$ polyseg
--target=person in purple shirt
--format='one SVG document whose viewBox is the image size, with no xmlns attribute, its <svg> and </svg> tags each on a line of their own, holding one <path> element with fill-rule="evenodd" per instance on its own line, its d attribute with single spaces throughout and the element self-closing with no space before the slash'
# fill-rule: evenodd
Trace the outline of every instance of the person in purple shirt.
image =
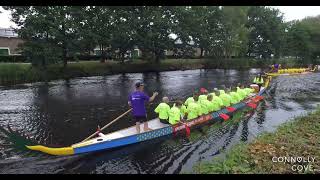
<svg viewBox="0 0 320 180">
<path fill-rule="evenodd" d="M 145 105 L 146 102 L 152 102 L 158 94 L 157 92 L 154 92 L 152 96 L 153 97 L 150 97 L 142 91 L 144 91 L 144 84 L 140 82 L 135 83 L 136 91 L 132 92 L 128 97 L 128 102 L 129 106 L 131 106 L 133 110 L 132 109 L 132 114 L 136 123 L 136 127 L 137 133 L 140 133 L 140 123 L 144 123 L 144 131 L 146 131 L 153 130 L 148 127 L 147 119 L 147 115 Z"/>
</svg>

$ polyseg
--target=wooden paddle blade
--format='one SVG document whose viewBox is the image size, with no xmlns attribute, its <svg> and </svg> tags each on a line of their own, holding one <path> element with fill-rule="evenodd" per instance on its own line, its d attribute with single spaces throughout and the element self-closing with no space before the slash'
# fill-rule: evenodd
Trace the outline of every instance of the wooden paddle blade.
<svg viewBox="0 0 320 180">
<path fill-rule="evenodd" d="M 257 105 L 253 103 L 248 103 L 247 106 L 252 107 L 250 108 L 256 109 L 257 107 Z"/>
<path fill-rule="evenodd" d="M 260 100 L 264 99 L 264 97 L 262 96 L 256 96 L 256 98 Z"/>
<path fill-rule="evenodd" d="M 225 121 L 229 119 L 230 117 L 226 114 L 220 114 L 219 116 L 225 120 Z"/>
<path fill-rule="evenodd" d="M 226 107 L 226 109 L 230 112 L 234 112 L 236 109 L 233 107 Z"/>
<path fill-rule="evenodd" d="M 263 99 L 265 97 L 261 96 L 256 96 L 253 100 L 253 102 L 257 103 Z"/>
</svg>

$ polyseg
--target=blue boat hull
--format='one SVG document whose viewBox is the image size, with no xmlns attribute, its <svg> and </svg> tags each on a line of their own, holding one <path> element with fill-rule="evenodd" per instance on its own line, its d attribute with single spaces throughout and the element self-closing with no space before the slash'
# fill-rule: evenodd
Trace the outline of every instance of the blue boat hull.
<svg viewBox="0 0 320 180">
<path fill-rule="evenodd" d="M 138 134 L 121 138 L 94 144 L 81 147 L 74 148 L 74 154 L 78 154 L 91 152 L 111 149 L 128 145 L 137 143 L 154 139 L 172 134 L 174 134 L 179 131 L 186 128 L 185 127 L 184 125 L 179 125 L 177 126 L 170 126 Z M 236 109 L 234 112 L 229 112 L 227 109 L 223 109 L 213 113 L 205 115 L 188 122 L 187 123 L 189 127 L 195 126 L 199 124 L 203 124 L 204 122 L 213 121 L 221 121 L 222 119 L 219 114 L 232 114 L 248 106 L 246 104 L 245 102 L 241 102 L 231 106 L 232 107 Z M 265 92 L 265 88 L 258 93 L 259 96 L 263 94 Z"/>
</svg>

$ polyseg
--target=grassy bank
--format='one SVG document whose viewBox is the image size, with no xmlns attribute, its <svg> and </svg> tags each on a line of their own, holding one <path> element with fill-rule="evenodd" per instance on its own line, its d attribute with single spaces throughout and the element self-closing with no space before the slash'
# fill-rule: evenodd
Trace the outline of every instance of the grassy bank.
<svg viewBox="0 0 320 180">
<path fill-rule="evenodd" d="M 286 123 L 279 127 L 275 133 L 266 133 L 259 137 L 251 143 L 247 144 L 241 143 L 232 148 L 226 155 L 225 157 L 219 157 L 209 162 L 203 162 L 195 166 L 194 169 L 195 173 L 209 174 L 214 173 L 260 173 L 264 174 L 277 173 L 320 173 L 320 108 L 318 110 L 305 116 L 297 118 L 290 122 Z M 281 157 L 303 157 L 305 158 L 312 157 L 316 160 L 308 163 L 294 163 L 273 162 L 272 157 L 280 157 L 279 161 L 282 161 Z M 298 169 L 298 164 L 303 165 L 307 168 L 302 170 L 300 165 Z M 319 171 L 314 171 L 314 169 L 319 170 Z"/>
<path fill-rule="evenodd" d="M 57 79 L 69 79 L 67 78 L 107 75 L 122 73 L 147 72 L 155 72 L 179 70 L 199 69 L 201 68 L 214 69 L 218 68 L 223 69 L 242 69 L 264 67 L 269 63 L 263 60 L 243 59 L 218 60 L 206 59 L 168 59 L 166 60 L 162 60 L 159 64 L 141 60 L 137 60 L 123 64 L 113 61 L 108 61 L 105 63 L 101 63 L 98 61 L 82 61 L 71 63 L 64 69 L 61 64 L 50 65 L 45 69 L 40 69 L 33 67 L 27 63 L 0 63 L 0 85 L 9 85 L 21 83 L 56 80 Z"/>
</svg>

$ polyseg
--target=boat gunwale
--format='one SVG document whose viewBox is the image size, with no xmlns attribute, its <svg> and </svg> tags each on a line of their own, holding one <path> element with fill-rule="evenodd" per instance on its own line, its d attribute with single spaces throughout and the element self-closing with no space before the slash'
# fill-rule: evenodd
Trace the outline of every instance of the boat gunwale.
<svg viewBox="0 0 320 180">
<path fill-rule="evenodd" d="M 314 73 L 314 71 L 305 71 L 307 72 L 295 73 L 266 73 L 267 76 L 283 76 L 298 75 L 302 75 Z"/>
</svg>

